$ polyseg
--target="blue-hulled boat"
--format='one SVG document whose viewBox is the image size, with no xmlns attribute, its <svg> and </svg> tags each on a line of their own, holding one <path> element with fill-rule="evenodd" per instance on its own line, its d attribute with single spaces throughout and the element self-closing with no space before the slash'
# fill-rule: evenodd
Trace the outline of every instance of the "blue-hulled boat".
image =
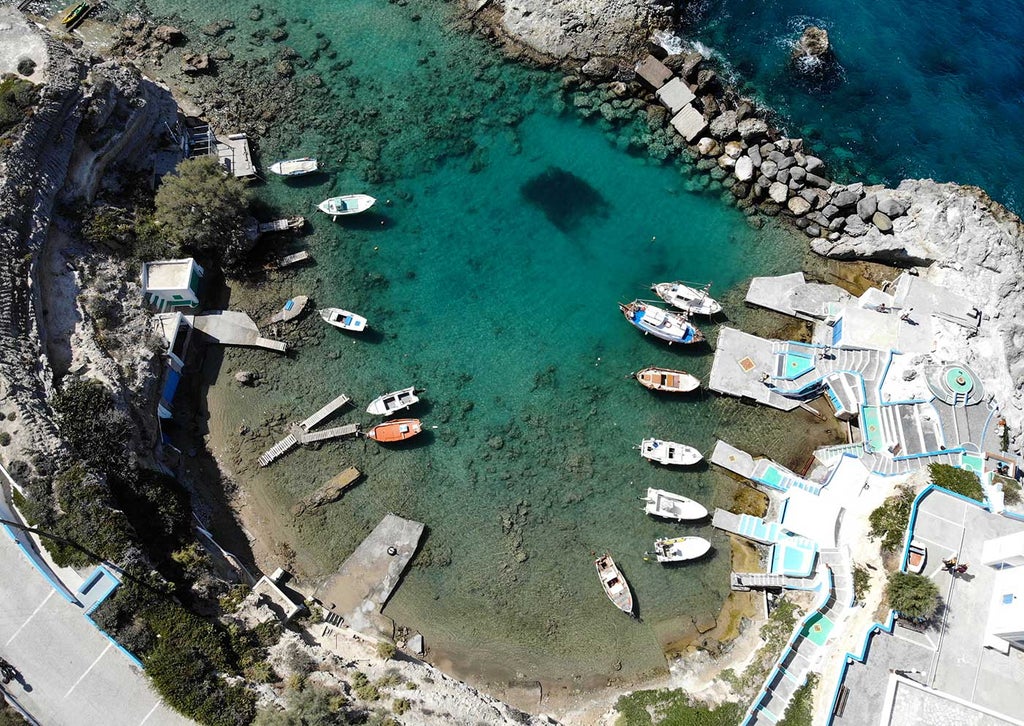
<svg viewBox="0 0 1024 726">
<path fill-rule="evenodd" d="M 639 300 L 635 300 L 628 304 L 619 303 L 620 309 L 627 320 L 635 327 L 647 334 L 651 334 L 670 343 L 690 344 L 705 341 L 705 336 L 701 331 L 690 323 L 687 316 L 682 313 L 670 312 Z"/>
</svg>

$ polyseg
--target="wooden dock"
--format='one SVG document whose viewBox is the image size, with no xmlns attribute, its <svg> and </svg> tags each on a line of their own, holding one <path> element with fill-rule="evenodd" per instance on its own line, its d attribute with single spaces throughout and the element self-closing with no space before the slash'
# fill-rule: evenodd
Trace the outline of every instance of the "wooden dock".
<svg viewBox="0 0 1024 726">
<path fill-rule="evenodd" d="M 346 394 L 341 394 L 306 419 L 293 425 L 289 434 L 258 458 L 259 467 L 265 467 L 298 445 L 347 436 L 355 435 L 359 429 L 359 424 L 349 424 L 310 434 L 309 430 L 328 418 L 351 400 Z"/>
</svg>

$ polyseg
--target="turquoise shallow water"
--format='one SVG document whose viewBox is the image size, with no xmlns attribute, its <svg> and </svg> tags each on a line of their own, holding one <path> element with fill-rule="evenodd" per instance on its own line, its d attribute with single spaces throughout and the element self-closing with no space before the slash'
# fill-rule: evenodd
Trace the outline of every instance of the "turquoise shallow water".
<svg viewBox="0 0 1024 726">
<path fill-rule="evenodd" d="M 637 499 L 648 486 L 673 489 L 713 507 L 729 505 L 735 484 L 719 472 L 658 469 L 641 460 L 632 447 L 649 434 L 684 441 L 709 452 L 717 435 L 789 463 L 805 423 L 712 397 L 658 398 L 625 377 L 651 363 L 688 369 L 706 379 L 711 349 L 669 349 L 630 328 L 615 304 L 643 295 L 651 282 L 674 277 L 708 281 L 739 325 L 754 318 L 741 304 L 750 275 L 798 269 L 804 245 L 770 227 L 757 231 L 715 192 L 695 193 L 685 170 L 624 152 L 631 130 L 617 136 L 555 108 L 557 77 L 503 64 L 491 47 L 447 28 L 445 9 L 358 0 L 339 6 L 313 3 L 275 9 L 287 20 L 288 44 L 308 55 L 322 27 L 339 56 L 319 60 L 299 74 L 319 73 L 332 91 L 303 129 L 272 128 L 260 142 L 264 165 L 280 157 L 314 154 L 327 161 L 329 174 L 299 186 L 272 179 L 258 192 L 265 203 L 312 218 L 312 232 L 305 240 L 318 261 L 314 267 L 232 290 L 231 306 L 267 315 L 293 294 L 311 294 L 315 305 L 347 307 L 367 316 L 374 334 L 357 339 L 326 327 L 312 314 L 284 335 L 299 343 L 289 360 L 249 351 L 228 351 L 212 394 L 210 421 L 214 445 L 266 515 L 268 549 L 294 548 L 297 573 L 307 583 L 333 571 L 389 510 L 427 523 L 430 533 L 386 614 L 425 635 L 434 656 L 463 675 L 508 680 L 541 678 L 571 686 L 600 682 L 619 665 L 624 676 L 664 666 L 661 646 L 677 637 L 692 617 L 718 610 L 728 590 L 728 541 L 706 525 L 684 527 L 648 520 Z M 375 395 L 412 384 L 427 390 L 415 413 L 429 429 L 413 446 L 395 451 L 361 440 L 294 452 L 265 471 L 255 468 L 254 457 L 285 434 L 285 422 L 304 417 L 343 390 L 361 405 L 336 420 L 372 422 L 362 409 Z M 662 568 L 642 561 L 654 538 L 682 532 L 710 538 L 714 555 L 683 568 Z M 594 573 L 593 556 L 607 551 L 616 556 L 633 586 L 643 622 L 631 622 L 606 601 Z M 324 512 L 293 520 L 290 507 L 349 463 L 368 473 L 365 481 Z M 174 9 L 200 22 L 230 17 L 239 25 L 227 42 L 238 57 L 267 53 L 267 46 L 248 46 L 248 4 L 212 8 L 190 3 Z M 312 210 L 327 195 L 360 191 L 382 200 L 369 214 L 338 224 Z M 228 373 L 256 368 L 266 382 L 255 390 L 239 389 Z M 243 425 L 256 432 L 255 438 L 238 436 Z"/>
<path fill-rule="evenodd" d="M 1024 99 L 1024 48 L 1019 41 L 1024 31 L 1024 4 L 1011 0 L 978 3 L 949 0 L 913 0 L 884 4 L 862 0 L 813 2 L 806 0 L 704 0 L 687 4 L 686 32 L 694 34 L 726 62 L 738 81 L 780 113 L 790 133 L 811 139 L 832 150 L 830 155 L 844 175 L 893 184 L 904 178 L 927 177 L 983 186 L 994 198 L 1020 213 L 1024 205 L 1018 171 L 1024 161 L 1024 126 L 1020 123 Z M 828 84 L 804 83 L 788 69 L 788 51 L 808 23 L 827 28 L 842 69 L 836 81 Z"/>
</svg>

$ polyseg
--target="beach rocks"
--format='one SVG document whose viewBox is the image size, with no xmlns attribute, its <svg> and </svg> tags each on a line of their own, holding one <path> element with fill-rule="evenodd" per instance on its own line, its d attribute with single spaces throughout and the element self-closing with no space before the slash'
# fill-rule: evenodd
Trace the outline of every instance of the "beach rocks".
<svg viewBox="0 0 1024 726">
<path fill-rule="evenodd" d="M 709 132 L 717 139 L 723 140 L 731 136 L 736 133 L 738 124 L 735 111 L 729 111 L 724 112 L 709 122 Z"/>
<path fill-rule="evenodd" d="M 807 26 L 791 52 L 792 58 L 797 59 L 806 57 L 817 58 L 826 58 L 832 53 L 827 30 L 814 26 Z"/>
<path fill-rule="evenodd" d="M 849 189 L 845 189 L 837 194 L 833 197 L 833 202 L 835 206 L 842 209 L 853 206 L 859 201 L 859 197 L 857 193 Z"/>
<path fill-rule="evenodd" d="M 787 206 L 791 214 L 798 216 L 805 214 L 811 209 L 811 204 L 803 198 L 799 196 L 795 196 L 788 199 Z"/>
<path fill-rule="evenodd" d="M 740 181 L 748 181 L 753 177 L 754 167 L 752 159 L 748 156 L 741 156 L 736 161 L 734 172 L 736 178 Z"/>
<path fill-rule="evenodd" d="M 185 41 L 185 35 L 181 30 L 173 26 L 165 25 L 160 25 L 153 30 L 152 37 L 159 42 L 169 45 L 179 45 Z"/>
<path fill-rule="evenodd" d="M 218 37 L 227 31 L 235 28 L 235 24 L 231 20 L 223 19 L 205 25 L 200 28 L 200 32 L 211 37 Z"/>
<path fill-rule="evenodd" d="M 768 133 L 768 127 L 767 122 L 759 118 L 744 118 L 737 123 L 737 129 L 742 139 L 748 143 L 759 140 L 766 137 Z M 737 117 L 739 117 L 739 111 L 737 111 Z"/>
<path fill-rule="evenodd" d="M 191 75 L 207 74 L 213 72 L 213 63 L 208 53 L 201 53 L 195 54 L 191 53 L 187 53 L 182 55 L 181 71 L 186 74 Z"/>
<path fill-rule="evenodd" d="M 857 213 L 862 221 L 866 222 L 870 220 L 878 208 L 878 201 L 876 196 L 872 194 L 864 197 L 857 204 Z"/>
<path fill-rule="evenodd" d="M 891 219 L 886 215 L 879 211 L 872 216 L 872 222 L 881 232 L 885 233 L 892 232 L 893 227 Z"/>
<path fill-rule="evenodd" d="M 259 378 L 259 374 L 252 371 L 241 370 L 236 372 L 234 376 L 236 382 L 244 386 L 255 386 Z"/>
<path fill-rule="evenodd" d="M 768 189 L 768 195 L 773 201 L 779 204 L 785 203 L 789 195 L 789 190 L 787 186 L 780 182 L 773 182 Z"/>
<path fill-rule="evenodd" d="M 582 74 L 588 77 L 601 80 L 606 80 L 615 76 L 617 72 L 618 67 L 615 61 L 606 57 L 592 57 L 582 66 L 581 70 Z"/>
<path fill-rule="evenodd" d="M 700 154 L 704 156 L 717 156 L 720 152 L 720 147 L 718 143 L 715 139 L 708 137 L 702 137 L 697 144 L 697 149 Z"/>
<path fill-rule="evenodd" d="M 877 211 L 891 218 L 899 217 L 905 213 L 906 207 L 902 202 L 892 197 L 887 197 L 877 202 Z"/>
</svg>

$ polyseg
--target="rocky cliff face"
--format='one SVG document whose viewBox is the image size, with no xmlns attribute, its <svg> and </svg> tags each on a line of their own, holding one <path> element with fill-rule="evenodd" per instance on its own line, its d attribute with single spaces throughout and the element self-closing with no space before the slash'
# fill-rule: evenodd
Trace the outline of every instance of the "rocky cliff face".
<svg viewBox="0 0 1024 726">
<path fill-rule="evenodd" d="M 647 0 L 504 0 L 500 16 L 501 30 L 515 41 L 526 45 L 539 54 L 558 60 L 575 59 L 585 60 L 591 56 L 604 56 L 633 59 L 648 40 L 653 29 L 667 25 L 667 12 L 665 8 Z M 466 0 L 472 11 L 485 5 L 477 0 Z"/>
<path fill-rule="evenodd" d="M 958 347 L 957 353 L 982 376 L 988 392 L 994 395 L 1013 433 L 1014 447 L 1019 451 L 1024 443 L 1024 225 L 1019 217 L 991 199 L 982 189 L 926 180 L 905 180 L 895 189 L 874 190 L 880 200 L 891 199 L 906 207 L 906 214 L 892 220 L 892 232 L 884 232 L 869 224 L 860 236 L 845 234 L 834 240 L 819 238 L 812 241 L 812 248 L 820 254 L 841 259 L 870 259 L 892 264 L 924 266 L 921 275 L 973 301 L 985 316 L 978 336 Z"/>
<path fill-rule="evenodd" d="M 46 401 L 53 388 L 53 373 L 46 354 L 51 322 L 62 314 L 70 314 L 80 321 L 78 335 L 92 335 L 90 318 L 75 301 L 44 300 L 39 275 L 44 273 L 41 261 L 58 220 L 55 211 L 58 200 L 70 202 L 79 197 L 92 198 L 106 167 L 128 158 L 145 158 L 145 147 L 152 143 L 168 110 L 175 108 L 169 93 L 131 69 L 107 62 L 91 67 L 89 61 L 77 58 L 63 44 L 48 40 L 47 80 L 36 111 L 24 124 L 11 146 L 0 155 L 0 391 L 6 403 L 2 413 L 11 415 L 5 420 L 0 416 L 0 429 L 13 438 L 5 453 L 6 460 L 25 459 L 32 450 L 52 459 L 63 450 Z M 78 308 L 61 311 L 62 304 Z"/>
</svg>

